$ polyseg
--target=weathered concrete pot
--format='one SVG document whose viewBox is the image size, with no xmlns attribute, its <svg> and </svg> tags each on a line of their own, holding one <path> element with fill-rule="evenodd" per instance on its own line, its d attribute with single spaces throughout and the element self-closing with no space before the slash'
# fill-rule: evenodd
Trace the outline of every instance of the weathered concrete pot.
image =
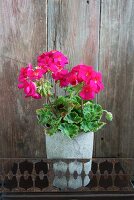
<svg viewBox="0 0 134 200">
<path fill-rule="evenodd" d="M 92 158 L 93 150 L 93 145 L 94 133 L 92 132 L 79 134 L 78 136 L 73 139 L 71 139 L 60 132 L 58 132 L 52 136 L 46 135 L 46 144 L 47 158 L 50 159 L 69 159 L 73 158 L 80 159 L 87 159 Z M 59 188 L 63 189 L 69 187 L 67 188 L 71 188 L 75 189 L 78 188 L 82 186 L 82 179 L 80 175 L 82 170 L 82 162 L 78 162 L 76 161 L 69 164 L 70 179 L 67 181 L 65 176 L 64 175 L 66 172 L 67 168 L 67 164 L 61 161 L 55 163 L 53 167 L 55 173 L 56 175 L 58 171 L 62 172 L 63 177 L 61 179 L 57 176 L 55 176 L 55 178 L 53 182 L 53 185 Z M 92 161 L 90 161 L 84 164 L 84 170 L 87 175 L 91 170 L 91 167 Z M 85 187 L 90 181 L 89 176 L 85 176 L 84 183 Z M 78 174 L 78 175 L 77 179 L 74 179 L 73 174 L 76 170 Z"/>
</svg>

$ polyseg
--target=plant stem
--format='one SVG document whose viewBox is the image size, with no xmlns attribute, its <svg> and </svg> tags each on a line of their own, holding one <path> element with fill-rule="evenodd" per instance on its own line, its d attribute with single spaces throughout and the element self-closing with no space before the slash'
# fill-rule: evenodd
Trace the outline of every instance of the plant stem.
<svg viewBox="0 0 134 200">
<path fill-rule="evenodd" d="M 83 103 L 84 103 L 82 98 L 81 103 L 81 107 L 83 111 Z"/>
<path fill-rule="evenodd" d="M 57 93 L 56 88 L 56 83 L 55 81 L 54 88 L 54 96 L 56 100 L 56 91 Z"/>
<path fill-rule="evenodd" d="M 52 110 L 55 115 L 56 117 L 57 115 L 53 106 L 52 105 L 51 100 L 50 102 L 49 95 L 47 98 L 48 102 L 51 107 Z"/>
<path fill-rule="evenodd" d="M 104 110 L 102 111 L 108 113 L 108 111 L 106 110 Z"/>
</svg>

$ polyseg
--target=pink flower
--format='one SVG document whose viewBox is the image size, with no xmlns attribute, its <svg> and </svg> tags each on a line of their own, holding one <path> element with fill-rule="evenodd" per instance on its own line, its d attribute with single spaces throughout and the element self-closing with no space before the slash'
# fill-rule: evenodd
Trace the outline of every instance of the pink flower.
<svg viewBox="0 0 134 200">
<path fill-rule="evenodd" d="M 31 82 L 25 82 L 24 85 L 24 92 L 26 95 L 26 97 L 34 96 L 34 95 L 36 92 L 36 84 L 35 83 L 30 81 Z"/>
<path fill-rule="evenodd" d="M 27 67 L 23 68 L 21 68 L 19 77 L 18 79 L 20 83 L 18 84 L 18 88 L 20 89 L 24 89 L 24 93 L 27 95 L 24 97 L 32 97 L 36 99 L 40 99 L 41 97 L 41 95 L 37 93 L 36 83 L 32 81 L 40 80 L 39 79 L 43 77 L 44 73 L 44 70 L 40 68 L 33 69 L 32 65 L 30 63 Z"/>
<path fill-rule="evenodd" d="M 24 68 L 24 67 L 21 68 L 19 78 L 18 77 L 19 82 L 24 82 L 22 81 L 28 80 L 26 79 L 30 77 L 29 76 L 33 71 L 32 65 L 30 64 L 28 64 L 27 67 Z"/>
<path fill-rule="evenodd" d="M 104 86 L 102 80 L 102 74 L 99 72 L 97 72 L 93 71 L 91 76 L 90 85 L 92 81 L 92 84 L 96 85 L 95 93 L 96 92 L 97 93 L 104 89 Z M 95 86 L 94 87 L 95 89 Z"/>
<path fill-rule="evenodd" d="M 23 82 L 27 80 L 38 80 L 43 77 L 44 73 L 45 73 L 44 69 L 42 69 L 38 67 L 39 68 L 33 69 L 33 68 L 31 64 L 30 63 L 27 67 L 23 68 L 21 68 L 19 78 L 18 77 L 19 82 Z"/>
<path fill-rule="evenodd" d="M 64 67 L 67 63 L 68 65 L 68 61 L 67 57 L 64 56 L 61 52 L 54 50 L 52 50 L 52 51 L 44 53 L 37 58 L 38 66 L 42 67 L 42 68 L 47 70 L 47 71 L 49 70 L 55 73 L 56 72 L 61 71 Z"/>
<path fill-rule="evenodd" d="M 38 80 L 42 78 L 43 78 L 44 72 L 44 70 L 40 68 L 36 68 L 36 69 L 32 71 L 28 74 L 31 81 L 32 80 Z"/>
<path fill-rule="evenodd" d="M 72 72 L 76 73 L 77 75 L 77 79 L 78 83 L 82 82 L 86 82 L 91 78 L 92 70 L 93 72 L 93 67 L 92 66 L 82 65 L 78 65 L 74 67 L 73 66 Z"/>
<path fill-rule="evenodd" d="M 84 65 L 78 65 L 74 67 L 73 67 L 71 71 L 68 75 L 68 82 L 72 85 L 76 85 L 82 82 L 86 83 L 91 79 L 91 75 L 93 71 L 93 67 Z"/>
<path fill-rule="evenodd" d="M 59 81 L 60 83 L 60 87 L 64 87 L 68 86 L 69 83 L 67 79 L 68 74 L 68 70 L 61 70 L 61 71 L 54 74 L 53 72 L 52 76 L 53 78 L 56 82 Z"/>
<path fill-rule="evenodd" d="M 73 71 L 71 71 L 68 75 L 67 79 L 70 84 L 75 86 L 76 85 L 78 84 L 78 78 L 77 74 Z"/>
<path fill-rule="evenodd" d="M 41 95 L 39 93 L 35 93 L 32 97 L 35 99 L 41 99 Z"/>
<path fill-rule="evenodd" d="M 18 84 L 18 88 L 20 89 L 24 89 L 24 93 L 27 95 L 24 97 L 32 97 L 38 99 L 42 98 L 41 97 L 41 95 L 36 92 L 37 88 L 36 89 L 36 84 L 33 82 L 31 81 L 27 82 L 29 81 L 25 81 L 22 83 Z"/>
<path fill-rule="evenodd" d="M 98 72 L 94 71 L 92 66 L 80 65 L 76 65 L 78 66 L 73 67 L 71 71 L 72 76 L 68 78 L 70 79 L 68 80 L 72 80 L 68 82 L 72 85 L 75 85 L 82 82 L 84 83 L 84 86 L 81 92 L 80 91 L 80 95 L 83 99 L 87 100 L 90 100 L 94 98 L 95 97 L 95 93 L 99 93 L 100 91 L 104 89 L 104 86 L 102 82 L 102 76 L 100 72 Z"/>
<path fill-rule="evenodd" d="M 100 72 L 98 72 L 92 71 L 90 79 L 87 79 L 84 86 L 83 85 L 82 91 L 78 94 L 80 95 L 82 99 L 87 100 L 93 100 L 95 97 L 95 93 L 99 93 L 100 91 L 104 89 L 104 86 L 102 82 L 102 76 Z"/>
<path fill-rule="evenodd" d="M 82 90 L 79 94 L 82 99 L 85 100 L 93 100 L 95 97 L 94 87 L 93 89 L 91 85 L 85 85 L 82 89 Z"/>
</svg>

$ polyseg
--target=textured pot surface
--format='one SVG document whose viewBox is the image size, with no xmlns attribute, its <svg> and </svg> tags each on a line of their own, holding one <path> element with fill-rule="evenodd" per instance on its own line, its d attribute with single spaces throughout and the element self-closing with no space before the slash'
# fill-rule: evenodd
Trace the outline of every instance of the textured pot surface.
<svg viewBox="0 0 134 200">
<path fill-rule="evenodd" d="M 57 132 L 56 134 L 52 136 L 46 135 L 46 144 L 47 158 L 50 159 L 67 159 L 71 158 L 82 159 L 87 159 L 92 158 L 93 149 L 93 145 L 94 133 L 92 132 L 86 133 L 82 133 L 73 139 L 71 139 L 64 135 L 60 132 Z M 68 183 L 65 176 L 61 178 L 55 177 L 53 184 L 54 186 L 59 187 L 63 189 L 67 187 L 74 188 L 74 189 L 82 186 L 82 179 L 80 175 L 82 171 L 82 163 L 80 162 L 74 161 L 69 164 L 69 171 L 72 176 L 75 171 L 77 171 L 78 175 L 77 179 L 74 179 L 73 175 L 72 177 L 71 175 Z M 56 174 L 58 171 L 62 171 L 63 176 L 67 169 L 67 164 L 61 161 L 57 162 L 53 165 L 53 168 Z M 84 164 L 84 170 L 87 175 L 91 169 L 91 167 L 92 161 L 91 161 Z M 88 184 L 90 180 L 88 176 L 86 176 L 84 180 L 84 185 Z"/>
<path fill-rule="evenodd" d="M 93 140 L 94 136 L 93 132 L 79 134 L 78 136 L 73 139 L 71 139 L 60 132 L 58 132 L 52 136 L 46 135 L 46 145 L 47 157 L 48 159 L 72 158 L 88 158 L 92 158 L 93 146 Z"/>
</svg>

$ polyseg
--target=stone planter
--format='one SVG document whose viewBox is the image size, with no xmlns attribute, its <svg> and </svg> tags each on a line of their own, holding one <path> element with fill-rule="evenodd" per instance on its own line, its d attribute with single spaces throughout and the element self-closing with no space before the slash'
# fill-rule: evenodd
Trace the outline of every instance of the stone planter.
<svg viewBox="0 0 134 200">
<path fill-rule="evenodd" d="M 52 136 L 46 135 L 46 146 L 47 158 L 50 159 L 77 159 L 87 159 L 92 158 L 93 149 L 93 145 L 94 133 L 92 132 L 79 134 L 76 138 L 72 139 L 71 139 L 64 135 L 60 132 L 59 132 Z M 54 163 L 53 169 L 56 174 L 59 171 L 61 171 L 63 175 L 62 179 L 57 177 L 59 176 L 55 176 L 55 178 L 53 184 L 55 186 L 62 189 L 66 188 L 66 187 L 75 189 L 78 188 L 82 186 L 82 179 L 80 175 L 82 170 L 82 162 L 79 162 L 75 161 L 69 164 L 69 170 L 71 175 L 69 181 L 67 181 L 65 175 L 64 177 L 64 173 L 66 173 L 67 168 L 67 164 L 61 161 Z M 84 170 L 87 175 L 91 170 L 91 167 L 92 161 L 90 161 L 84 164 Z M 85 176 L 84 182 L 84 186 L 88 184 L 90 180 L 88 176 Z M 77 171 L 78 175 L 77 179 L 74 179 L 73 175 L 74 171 Z"/>
</svg>

